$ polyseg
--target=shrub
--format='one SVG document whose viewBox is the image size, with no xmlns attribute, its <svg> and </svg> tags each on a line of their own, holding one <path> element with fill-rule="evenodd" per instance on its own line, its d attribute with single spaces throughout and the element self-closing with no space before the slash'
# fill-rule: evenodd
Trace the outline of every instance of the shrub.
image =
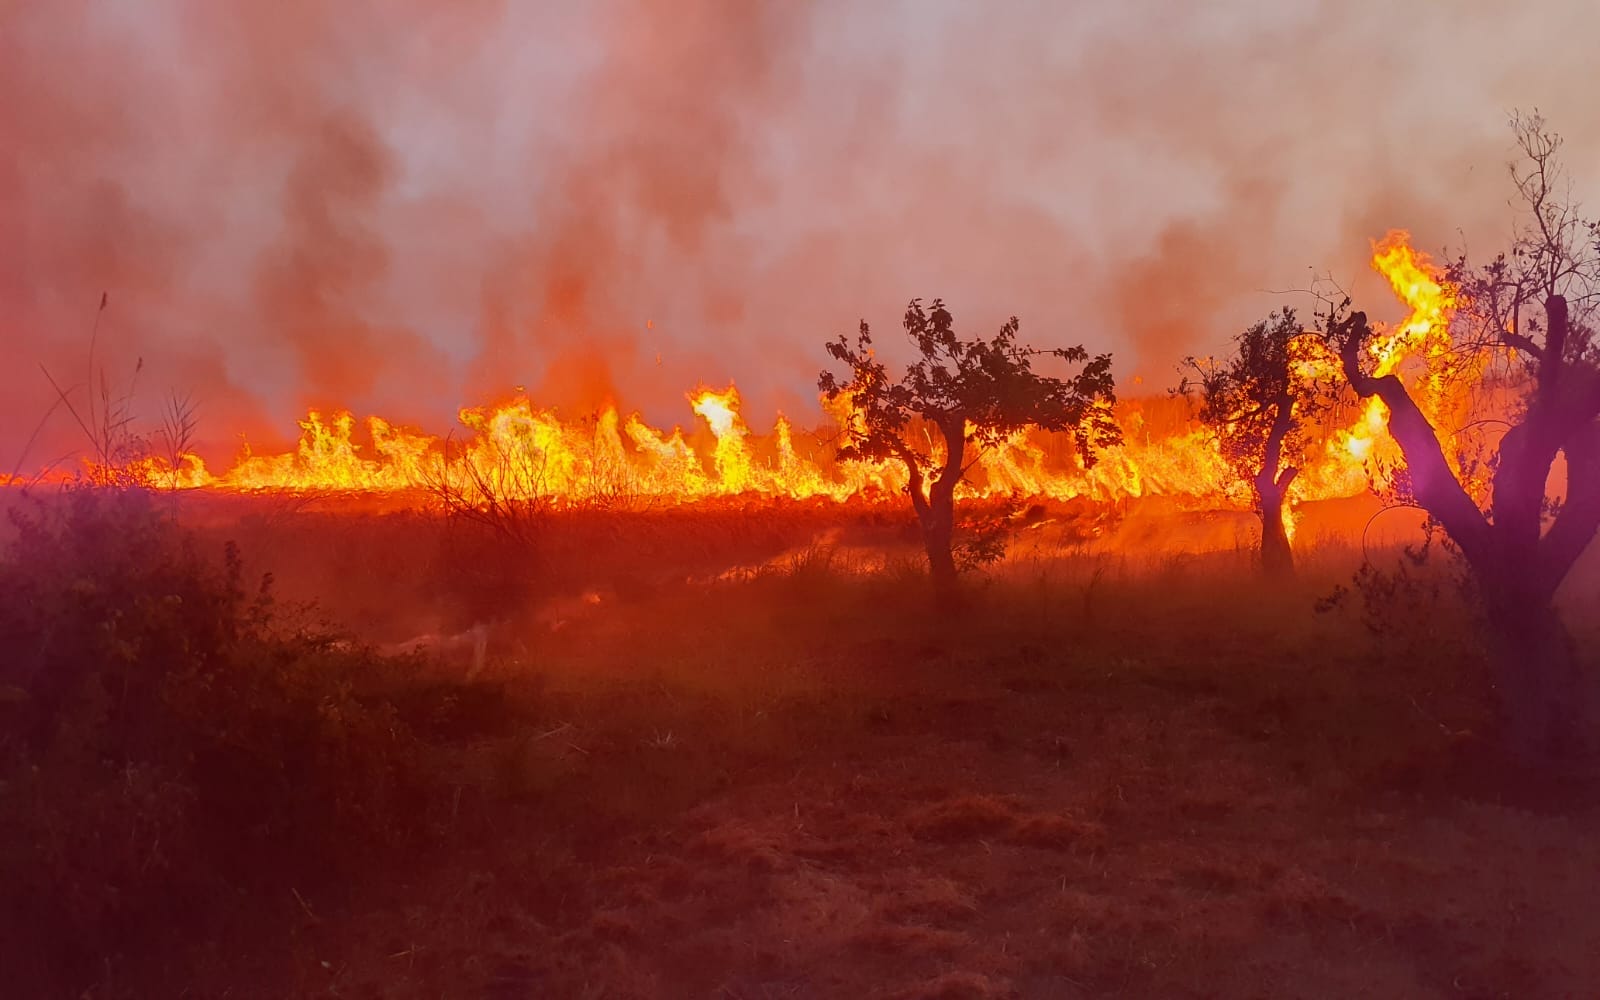
<svg viewBox="0 0 1600 1000">
<path fill-rule="evenodd" d="M 231 543 L 209 556 L 155 499 L 141 490 L 77 487 L 30 502 L 12 517 L 15 536 L 0 560 L 0 878 L 10 889 L 0 901 L 1 939 L 28 957 L 41 981 L 61 985 L 61 975 L 187 920 L 204 920 L 208 901 L 226 905 L 226 889 L 262 879 L 335 872 L 428 832 L 430 816 L 416 740 L 390 697 L 397 675 L 416 664 L 380 658 L 274 602 L 270 575 L 246 588 L 238 551 Z"/>
</svg>

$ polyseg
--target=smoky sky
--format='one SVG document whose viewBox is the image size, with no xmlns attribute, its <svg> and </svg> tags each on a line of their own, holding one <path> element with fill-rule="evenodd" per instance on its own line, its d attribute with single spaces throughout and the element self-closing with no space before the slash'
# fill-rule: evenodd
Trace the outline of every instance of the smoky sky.
<svg viewBox="0 0 1600 1000">
<path fill-rule="evenodd" d="M 1587 113 L 1600 75 L 1591 65 L 1600 9 L 1583 0 L 1512 5 L 1473 0 L 966 4 L 941 0 L 800 3 L 716 0 L 561 2 L 0 0 L 0 454 L 6 472 L 52 402 L 42 365 L 83 402 L 92 325 L 104 291 L 94 363 L 150 417 L 171 388 L 193 395 L 209 455 L 285 444 L 308 406 L 378 413 L 444 433 L 459 405 L 493 401 L 519 389 L 575 415 L 612 400 L 661 424 L 691 422 L 685 392 L 736 380 L 758 428 L 779 410 L 813 421 L 822 342 L 868 319 L 891 354 L 907 298 L 944 296 L 965 330 L 987 334 L 1015 313 L 1029 342 L 1113 351 L 1126 392 L 1160 391 L 1183 355 L 1211 350 L 1256 316 L 1310 300 L 1285 293 L 1330 272 L 1380 315 L 1394 307 L 1364 265 L 1370 239 L 1407 227 L 1425 249 L 1493 250 L 1511 225 L 1508 114 L 1537 107 L 1564 136 L 1574 195 L 1600 194 L 1600 137 Z M 58 411 L 28 454 L 34 466 L 75 443 L 71 422 Z"/>
</svg>

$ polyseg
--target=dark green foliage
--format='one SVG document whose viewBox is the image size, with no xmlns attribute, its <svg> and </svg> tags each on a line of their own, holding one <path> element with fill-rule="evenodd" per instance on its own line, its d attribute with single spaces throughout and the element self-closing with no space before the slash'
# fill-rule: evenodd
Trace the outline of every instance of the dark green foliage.
<svg viewBox="0 0 1600 1000">
<path fill-rule="evenodd" d="M 1291 462 L 1304 448 L 1304 426 L 1319 402 L 1318 385 L 1296 373 L 1294 343 L 1306 335 L 1293 309 L 1285 308 L 1252 325 L 1233 339 L 1234 350 L 1224 360 L 1186 358 L 1186 374 L 1177 391 L 1199 396 L 1199 419 L 1218 433 L 1224 457 L 1238 470 L 1242 478 L 1252 481 L 1268 462 L 1269 450 L 1277 438 L 1283 451 L 1283 470 L 1273 469 L 1274 475 L 1292 468 Z M 1275 432 L 1275 425 L 1281 418 L 1287 425 L 1281 433 Z"/>
<path fill-rule="evenodd" d="M 1115 400 L 1110 354 L 1090 357 L 1082 346 L 1044 351 L 1016 344 L 1021 322 L 1013 316 L 992 339 L 962 340 L 953 329 L 953 316 L 938 298 L 927 311 L 916 298 L 909 305 L 902 324 L 920 356 L 898 381 L 890 381 L 886 366 L 873 355 L 869 325 L 862 321 L 854 348 L 843 335 L 825 346 L 828 354 L 851 369 L 849 380 L 841 381 L 831 372 L 820 373 L 818 386 L 830 398 L 848 392 L 865 426 L 850 429 L 850 438 L 839 452 L 843 458 L 905 459 L 909 451 L 922 471 L 930 470 L 933 456 L 905 434 L 916 417 L 943 429 L 947 423 L 960 428 L 958 435 L 966 444 L 996 444 L 1017 430 L 1032 426 L 1049 431 L 1072 431 L 1084 463 L 1093 464 L 1096 449 L 1121 440 L 1110 408 Z M 1065 380 L 1035 373 L 1031 362 L 1042 355 L 1084 366 L 1074 377 Z"/>
<path fill-rule="evenodd" d="M 1093 465 L 1097 449 L 1121 441 L 1111 408 L 1115 400 L 1110 354 L 1091 357 L 1081 346 L 1043 351 L 1017 344 L 1020 322 L 1013 316 L 992 339 L 963 339 L 954 331 L 953 316 L 938 298 L 927 311 L 915 298 L 909 304 L 902 323 L 920 357 L 895 381 L 873 351 L 869 325 L 862 321 L 854 346 L 843 336 L 824 345 L 829 355 L 849 368 L 844 380 L 827 370 L 819 375 L 819 388 L 829 399 L 848 394 L 854 414 L 838 452 L 840 459 L 899 460 L 908 469 L 908 491 L 919 520 L 934 582 L 942 594 L 950 594 L 960 567 L 952 554 L 954 491 L 978 453 L 1024 428 L 1071 432 L 1083 465 Z M 1034 372 L 1033 360 L 1043 355 L 1082 367 L 1066 380 Z M 940 447 L 935 447 L 932 434 L 915 433 L 917 421 L 938 432 Z"/>
</svg>

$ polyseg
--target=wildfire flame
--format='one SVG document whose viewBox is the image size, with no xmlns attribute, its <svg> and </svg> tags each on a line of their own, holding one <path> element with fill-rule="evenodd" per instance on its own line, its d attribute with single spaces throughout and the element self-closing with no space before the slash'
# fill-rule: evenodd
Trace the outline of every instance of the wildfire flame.
<svg viewBox="0 0 1600 1000">
<path fill-rule="evenodd" d="M 1449 329 L 1457 304 L 1457 291 L 1448 285 L 1428 254 L 1412 248 L 1408 232 L 1395 229 L 1373 244 L 1372 267 L 1386 278 L 1395 294 L 1410 309 L 1409 316 L 1391 328 L 1377 327 L 1366 349 L 1374 377 L 1395 376 L 1401 378 L 1440 435 L 1449 455 L 1450 422 L 1445 418 L 1462 405 L 1451 390 L 1463 360 L 1453 353 Z M 1365 400 L 1360 415 L 1328 443 L 1331 460 L 1350 459 L 1374 488 L 1388 487 L 1394 470 L 1405 465 L 1398 445 L 1388 433 L 1388 409 L 1377 396 Z"/>
<path fill-rule="evenodd" d="M 702 388 L 687 395 L 696 428 L 662 430 L 610 405 L 591 418 L 571 419 L 520 395 L 495 405 L 462 408 L 458 416 L 464 434 L 443 439 L 372 416 L 360 425 L 349 411 L 307 413 L 294 451 L 275 455 L 242 454 L 228 470 L 213 474 L 198 455 L 145 459 L 137 472 L 151 482 L 182 489 L 398 492 L 443 486 L 467 497 L 489 490 L 504 498 L 541 498 L 573 506 L 621 496 L 684 502 L 727 496 L 848 499 L 901 492 L 908 477 L 895 463 L 839 462 L 832 457 L 842 429 L 858 418 L 846 396 L 822 403 L 831 427 L 800 433 L 780 416 L 769 434 L 758 435 L 745 423 L 736 387 L 722 391 Z M 1126 401 L 1117 408 L 1125 439 L 1085 470 L 1068 438 L 1026 430 L 983 452 L 965 489 L 968 495 L 1013 493 L 1058 501 L 1080 497 L 1112 502 L 1147 496 L 1168 496 L 1204 507 L 1249 508 L 1250 490 L 1230 469 L 1213 434 L 1198 424 L 1183 400 Z M 1373 373 L 1402 377 L 1437 427 L 1457 403 L 1450 394 L 1460 362 L 1452 356 L 1448 330 L 1457 296 L 1427 255 L 1412 249 L 1407 233 L 1395 231 L 1373 244 L 1372 266 L 1386 277 L 1410 314 L 1392 329 L 1380 329 L 1367 348 Z M 1389 471 L 1403 464 L 1381 403 L 1372 398 L 1353 417 L 1323 428 L 1315 454 L 1302 457 L 1290 504 L 1354 494 L 1386 484 Z M 1310 380 L 1336 372 L 1337 361 L 1319 339 L 1308 337 L 1296 360 L 1301 376 Z"/>
</svg>

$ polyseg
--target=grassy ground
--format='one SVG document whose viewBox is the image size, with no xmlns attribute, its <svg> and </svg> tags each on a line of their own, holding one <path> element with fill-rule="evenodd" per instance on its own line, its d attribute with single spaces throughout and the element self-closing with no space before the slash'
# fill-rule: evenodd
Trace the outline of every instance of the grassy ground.
<svg viewBox="0 0 1600 1000">
<path fill-rule="evenodd" d="M 256 853 L 204 895 L 203 921 L 155 904 L 140 935 L 112 940 L 97 963 L 39 986 L 95 997 L 1098 997 L 1584 996 L 1600 978 L 1600 914 L 1591 897 L 1600 871 L 1600 799 L 1581 781 L 1499 773 L 1481 740 L 1489 724 L 1478 650 L 1448 590 L 1397 596 L 1389 614 L 1312 610 L 1353 568 L 1349 550 L 1313 552 L 1293 586 L 1259 583 L 1240 554 L 1138 558 L 1082 553 L 1021 558 L 977 583 L 966 614 L 937 617 L 902 549 L 885 566 L 843 546 L 789 548 L 765 538 L 731 580 L 693 573 L 646 588 L 610 588 L 502 626 L 486 666 L 468 680 L 464 652 L 365 662 L 357 697 L 383 700 L 408 736 L 413 795 L 402 807 L 424 818 L 424 835 L 394 839 L 358 826 L 345 850 L 323 859 Z"/>
</svg>

